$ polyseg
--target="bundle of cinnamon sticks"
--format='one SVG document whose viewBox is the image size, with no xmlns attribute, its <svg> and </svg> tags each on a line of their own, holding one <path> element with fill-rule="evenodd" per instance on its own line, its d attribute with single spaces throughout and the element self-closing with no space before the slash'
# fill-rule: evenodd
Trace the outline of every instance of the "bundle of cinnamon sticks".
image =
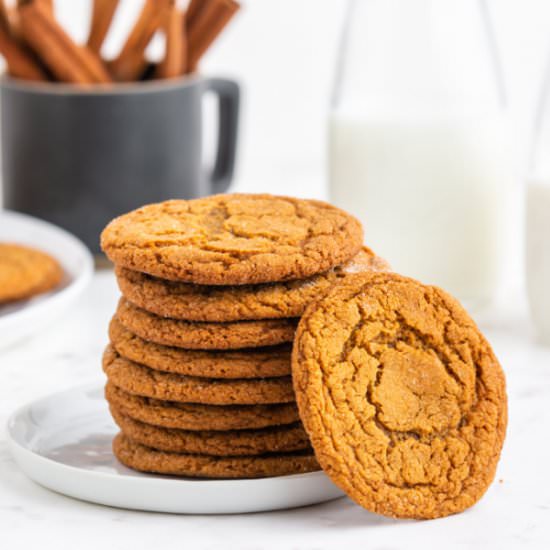
<svg viewBox="0 0 550 550">
<path fill-rule="evenodd" d="M 25 80 L 65 82 L 82 85 L 105 84 L 113 82 L 139 81 L 148 78 L 162 79 L 176 77 L 195 72 L 201 58 L 240 7 L 236 0 L 189 0 L 185 12 L 175 0 L 143 0 L 141 11 L 118 55 L 113 59 L 107 60 L 102 57 L 101 50 L 115 15 L 120 0 L 93 0 L 89 34 L 86 44 L 77 44 L 55 19 L 53 0 L 15 0 L 9 4 L 4 0 L 0 0 L 0 54 L 5 58 L 8 75 Z M 156 33 L 165 34 L 165 50 L 162 59 L 154 66 L 147 60 L 145 51 Z"/>
</svg>

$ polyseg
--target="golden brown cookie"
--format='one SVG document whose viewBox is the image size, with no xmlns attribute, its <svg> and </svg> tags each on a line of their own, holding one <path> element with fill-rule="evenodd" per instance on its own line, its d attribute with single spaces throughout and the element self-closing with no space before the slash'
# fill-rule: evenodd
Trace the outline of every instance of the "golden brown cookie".
<svg viewBox="0 0 550 550">
<path fill-rule="evenodd" d="M 116 318 L 124 327 L 147 341 L 170 346 L 181 347 L 187 349 L 212 350 L 223 350 L 270 346 L 292 341 L 297 324 L 297 319 L 273 319 L 250 321 L 240 321 L 228 323 L 202 323 L 164 318 L 148 312 L 133 305 L 125 299 L 121 297 L 116 313 Z"/>
<path fill-rule="evenodd" d="M 26 299 L 51 290 L 60 284 L 63 275 L 63 271 L 57 260 L 45 253 L 27 246 L 13 243 L 0 243 L 0 304 L 17 300 Z"/>
<path fill-rule="evenodd" d="M 123 327 L 115 316 L 111 321 L 109 328 L 109 335 L 112 345 L 121 356 L 144 365 L 153 369 L 185 375 L 212 378 L 262 378 L 267 377 L 290 376 L 290 344 L 285 344 L 264 348 L 254 348 L 239 350 L 216 351 L 189 350 L 157 344 L 144 340 Z"/>
<path fill-rule="evenodd" d="M 147 274 L 117 266 L 116 272 L 119 288 L 126 299 L 141 308 L 161 316 L 191 321 L 212 322 L 226 322 L 244 320 L 298 317 L 302 315 L 306 306 L 313 300 L 317 299 L 341 278 L 351 273 L 367 271 L 390 271 L 389 265 L 381 258 L 377 256 L 366 246 L 357 255 L 347 262 L 330 270 L 307 279 L 257 285 L 245 285 L 224 287 L 197 285 L 160 279 Z"/>
<path fill-rule="evenodd" d="M 349 214 L 325 202 L 257 194 L 229 194 L 191 200 L 174 200 L 145 206 L 115 219 L 106 227 L 101 236 L 101 245 L 106 254 L 115 264 L 168 279 L 208 285 L 228 285 L 251 284 L 304 278 L 330 269 L 351 259 L 360 249 L 363 235 L 360 223 Z"/>
<path fill-rule="evenodd" d="M 153 370 L 132 361 L 120 357 L 112 347 L 108 345 L 103 356 L 103 369 L 110 382 L 129 393 L 156 399 L 186 403 L 198 403 L 214 405 L 250 405 L 295 402 L 291 377 L 264 378 L 260 379 L 214 379 L 185 376 Z"/>
<path fill-rule="evenodd" d="M 298 411 L 295 403 L 290 403 L 267 405 L 231 405 L 227 406 L 211 405 L 205 405 L 194 403 L 180 403 L 169 401 L 163 401 L 130 394 L 108 382 L 105 388 L 105 395 L 108 402 L 113 405 L 125 415 L 136 420 L 161 427 L 189 430 L 209 430 L 213 431 L 256 429 L 272 426 L 292 424 L 299 421 Z"/>
<path fill-rule="evenodd" d="M 489 344 L 458 302 L 441 290 L 395 274 L 361 274 L 351 276 L 306 310 L 298 329 L 292 357 L 294 387 L 301 417 L 322 468 L 352 499 L 371 511 L 393 517 L 410 518 L 436 518 L 459 512 L 473 505 L 485 492 L 493 479 L 505 435 L 507 412 L 504 374 Z"/>
<path fill-rule="evenodd" d="M 277 452 L 289 452 L 310 449 L 309 441 L 301 423 L 286 426 L 272 427 L 254 430 L 210 431 L 194 431 L 159 427 L 141 422 L 124 415 L 112 405 L 110 409 L 113 418 L 123 433 L 133 441 L 154 449 L 171 452 L 217 456 L 252 456 Z"/>
<path fill-rule="evenodd" d="M 255 478 L 270 477 L 311 472 L 320 469 L 314 455 L 309 451 L 304 451 L 289 453 L 268 454 L 259 456 L 222 457 L 188 454 L 182 454 L 159 451 L 144 446 L 132 441 L 122 434 L 118 434 L 113 440 L 113 451 L 118 460 L 126 466 L 140 471 L 182 476 L 220 479 L 227 478 Z"/>
</svg>

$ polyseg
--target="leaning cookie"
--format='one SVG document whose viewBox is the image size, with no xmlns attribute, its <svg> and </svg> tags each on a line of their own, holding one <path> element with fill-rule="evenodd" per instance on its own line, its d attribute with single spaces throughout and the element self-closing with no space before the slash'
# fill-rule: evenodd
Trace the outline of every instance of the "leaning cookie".
<svg viewBox="0 0 550 550">
<path fill-rule="evenodd" d="M 363 272 L 390 271 L 389 264 L 365 246 L 361 251 L 349 261 L 328 271 L 306 279 L 257 285 L 211 286 L 197 285 L 160 279 L 147 274 L 117 266 L 115 270 L 119 287 L 125 298 L 136 306 L 160 316 L 191 321 L 220 322 L 299 317 L 311 301 L 317 299 L 341 278 L 353 273 Z"/>
<path fill-rule="evenodd" d="M 63 271 L 58 261 L 48 254 L 27 246 L 11 243 L 0 243 L 0 304 L 29 298 L 49 291 L 59 285 L 63 276 Z"/>
<path fill-rule="evenodd" d="M 309 451 L 299 451 L 291 453 L 285 453 L 267 454 L 262 456 L 216 457 L 204 455 L 171 453 L 163 451 L 157 451 L 133 441 L 122 434 L 118 434 L 113 440 L 113 451 L 118 460 L 125 465 L 139 471 L 182 476 L 220 479 L 241 478 L 254 478 L 271 477 L 316 471 L 320 469 L 314 455 Z"/>
<path fill-rule="evenodd" d="M 493 479 L 504 439 L 507 421 L 507 404 L 503 372 L 489 344 L 459 303 L 442 290 L 398 275 L 386 274 L 354 275 L 335 287 L 323 298 L 309 307 L 300 322 L 293 351 L 292 363 L 294 387 L 301 417 L 322 468 L 352 499 L 371 511 L 393 517 L 410 518 L 436 518 L 459 512 L 473 505 L 485 492 Z"/>
</svg>

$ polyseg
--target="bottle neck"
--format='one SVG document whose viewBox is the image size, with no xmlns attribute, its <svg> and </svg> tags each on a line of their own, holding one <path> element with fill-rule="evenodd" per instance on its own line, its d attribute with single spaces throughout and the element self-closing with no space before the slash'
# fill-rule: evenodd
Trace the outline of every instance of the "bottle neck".
<svg viewBox="0 0 550 550">
<path fill-rule="evenodd" d="M 398 108 L 409 110 L 478 110 L 490 108 L 499 109 L 502 105 L 502 75 L 497 57 L 490 21 L 483 0 L 349 0 L 336 71 L 332 108 L 355 104 L 371 109 Z"/>
</svg>

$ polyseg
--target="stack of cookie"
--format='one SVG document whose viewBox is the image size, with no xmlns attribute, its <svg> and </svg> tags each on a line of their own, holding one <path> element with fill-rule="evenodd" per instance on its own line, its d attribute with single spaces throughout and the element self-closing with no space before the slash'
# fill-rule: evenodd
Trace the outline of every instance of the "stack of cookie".
<svg viewBox="0 0 550 550">
<path fill-rule="evenodd" d="M 259 477 L 312 471 L 319 468 L 298 414 L 292 383 L 290 357 L 295 328 L 306 306 L 349 272 L 385 270 L 387 265 L 362 245 L 362 228 L 355 218 L 325 203 L 264 195 L 221 195 L 189 201 L 171 201 L 147 206 L 113 220 L 102 234 L 102 248 L 115 264 L 118 283 L 123 295 L 109 327 L 110 344 L 104 354 L 103 367 L 108 379 L 106 394 L 113 416 L 122 431 L 114 440 L 114 452 L 122 463 L 139 470 L 171 474 L 206 477 Z"/>
</svg>

